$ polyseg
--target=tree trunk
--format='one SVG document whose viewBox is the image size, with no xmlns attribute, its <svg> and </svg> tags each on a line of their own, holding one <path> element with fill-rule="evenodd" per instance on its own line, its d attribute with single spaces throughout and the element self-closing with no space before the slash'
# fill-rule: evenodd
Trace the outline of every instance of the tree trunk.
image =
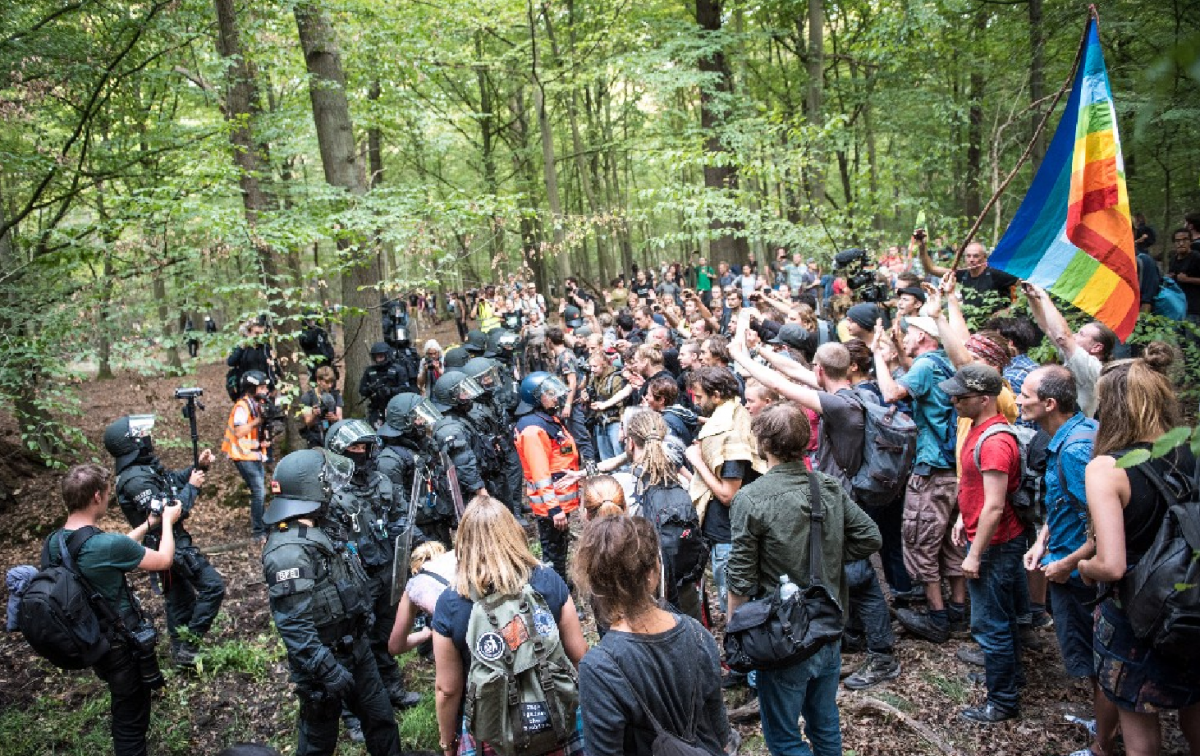
<svg viewBox="0 0 1200 756">
<path fill-rule="evenodd" d="M 805 100 L 806 113 L 809 124 L 819 129 L 823 126 L 824 24 L 823 0 L 807 0 L 807 28 L 808 35 L 806 64 L 808 79 Z M 824 159 L 819 149 L 807 174 L 806 181 L 810 189 L 813 206 L 823 203 L 825 196 L 824 173 Z M 846 196 L 846 201 L 850 202 L 850 197 Z"/>
<path fill-rule="evenodd" d="M 481 137 L 481 153 L 485 187 L 493 203 L 499 192 L 498 187 L 495 150 L 496 124 L 491 84 L 486 66 L 483 60 L 483 33 L 481 29 L 475 33 L 476 62 L 475 66 L 477 85 L 479 89 L 479 122 Z M 500 218 L 493 213 L 489 230 L 490 236 L 490 246 L 493 260 L 502 259 L 504 250 L 504 234 Z"/>
<path fill-rule="evenodd" d="M 1029 20 L 1030 52 L 1029 85 L 1031 103 L 1036 103 L 1044 96 L 1045 88 L 1044 77 L 1044 57 L 1043 0 L 1029 0 L 1028 10 Z M 1031 165 L 1036 172 L 1046 152 L 1046 137 L 1044 131 L 1035 141 L 1031 156 Z M 1032 136 L 1036 131 L 1041 115 L 1036 108 L 1030 112 L 1030 135 Z"/>
<path fill-rule="evenodd" d="M 164 342 L 163 347 L 168 364 L 174 373 L 178 374 L 183 369 L 177 346 L 174 342 L 175 328 L 169 310 L 165 279 L 166 272 L 161 267 L 152 273 L 152 292 L 157 305 L 157 314 Z"/>
<path fill-rule="evenodd" d="M 965 212 L 969 223 L 973 222 L 980 214 L 982 206 L 981 188 L 984 184 L 982 175 L 983 135 L 983 101 L 985 85 L 985 78 L 980 66 L 982 61 L 976 61 L 969 77 L 968 92 L 968 123 Z M 978 10 L 974 17 L 972 39 L 974 45 L 981 45 L 987 28 L 988 14 L 986 10 Z"/>
<path fill-rule="evenodd" d="M 534 106 L 537 117 L 541 141 L 544 182 L 550 207 L 555 259 L 560 282 L 570 276 L 570 258 L 564 246 L 564 235 L 561 200 L 558 185 L 553 137 L 545 102 L 545 91 L 538 74 L 538 54 L 536 40 L 536 24 L 532 0 L 528 0 L 528 19 L 532 58 L 531 78 L 533 84 Z"/>
<path fill-rule="evenodd" d="M 724 111 L 733 92 L 733 78 L 723 51 L 718 49 L 711 55 L 698 60 L 701 73 L 716 74 L 716 83 L 701 87 L 701 126 L 705 134 L 705 151 L 713 157 L 727 151 L 721 139 L 720 129 L 724 124 Z M 710 248 L 710 256 L 713 260 L 726 261 L 740 266 L 748 258 L 748 242 L 739 232 L 743 229 L 742 222 L 713 218 L 708 222 L 713 235 Z M 736 190 L 738 186 L 738 170 L 723 159 L 712 159 L 704 165 L 704 183 L 706 188 L 724 193 Z M 696 16 L 701 29 L 706 32 L 720 32 L 722 24 L 721 0 L 696 0 Z"/>
<path fill-rule="evenodd" d="M 364 195 L 368 188 L 358 160 L 337 39 L 328 17 L 315 2 L 297 3 L 294 11 L 309 78 L 309 91 L 324 173 L 327 183 L 341 188 L 353 195 Z M 379 257 L 372 252 L 355 251 L 349 239 L 344 236 L 338 238 L 339 249 L 349 257 L 356 257 L 342 276 L 343 327 L 345 336 L 345 403 L 350 415 L 359 408 L 358 379 L 368 365 L 368 346 L 382 338 L 381 320 L 378 315 L 379 297 L 377 288 L 380 280 Z M 360 234 L 359 241 L 365 243 L 366 235 Z"/>
</svg>

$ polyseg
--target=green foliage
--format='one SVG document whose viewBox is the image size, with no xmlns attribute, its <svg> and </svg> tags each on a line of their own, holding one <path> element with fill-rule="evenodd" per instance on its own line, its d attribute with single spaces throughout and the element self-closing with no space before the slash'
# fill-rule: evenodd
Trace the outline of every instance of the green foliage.
<svg viewBox="0 0 1200 756">
<path fill-rule="evenodd" d="M 207 680 L 227 673 L 240 673 L 260 681 L 268 676 L 274 664 L 285 659 L 286 653 L 277 633 L 262 635 L 252 640 L 231 640 L 221 644 L 204 647 L 202 656 L 197 659 L 197 671 Z"/>
</svg>

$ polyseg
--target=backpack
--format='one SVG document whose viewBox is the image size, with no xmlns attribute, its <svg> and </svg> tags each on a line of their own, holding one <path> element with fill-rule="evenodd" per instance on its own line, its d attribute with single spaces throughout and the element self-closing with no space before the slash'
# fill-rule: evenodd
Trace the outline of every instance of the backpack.
<svg viewBox="0 0 1200 756">
<path fill-rule="evenodd" d="M 1187 313 L 1187 302 L 1185 293 L 1174 279 L 1163 277 L 1159 289 L 1154 298 L 1152 308 L 1154 313 L 1174 320 L 1183 320 Z"/>
<path fill-rule="evenodd" d="M 9 592 L 6 610 L 6 631 L 14 632 L 19 630 L 18 618 L 20 602 L 31 579 L 38 571 L 35 567 L 28 565 L 18 565 L 8 570 L 6 574 L 6 585 Z"/>
<path fill-rule="evenodd" d="M 851 498 L 860 505 L 882 506 L 897 501 L 904 489 L 915 457 L 918 431 L 914 421 L 895 407 L 882 405 L 870 391 L 854 388 L 852 393 L 864 410 L 864 437 L 862 461 L 858 469 L 850 478 Z"/>
<path fill-rule="evenodd" d="M 1043 518 L 1041 506 L 1044 472 L 1033 469 L 1029 466 L 1030 446 L 1038 432 L 1034 429 L 1009 424 L 1005 422 L 992 425 L 982 433 L 973 451 L 973 457 L 976 468 L 980 470 L 982 445 L 989 438 L 999 433 L 1010 433 L 1017 442 L 1020 461 L 1021 477 L 1020 484 L 1016 490 L 1008 496 L 1008 501 L 1021 524 L 1027 528 L 1039 526 Z"/>
<path fill-rule="evenodd" d="M 687 491 L 678 485 L 666 486 L 654 485 L 645 489 L 641 496 L 642 515 L 654 525 L 658 536 L 664 564 L 668 566 L 677 586 L 698 581 L 709 561 L 709 546 L 703 535 L 699 515 Z"/>
<path fill-rule="evenodd" d="M 236 402 L 240 396 L 240 371 L 238 367 L 231 367 L 227 372 L 225 378 L 225 387 L 230 400 Z"/>
<path fill-rule="evenodd" d="M 1200 497 L 1200 477 L 1185 479 L 1180 475 L 1164 475 L 1151 461 L 1137 466 L 1169 506 L 1150 548 L 1126 573 L 1119 584 L 1121 601 L 1135 634 L 1158 650 L 1187 660 L 1200 657 Z"/>
<path fill-rule="evenodd" d="M 465 638 L 472 659 L 467 674 L 464 704 L 464 726 L 477 743 L 486 743 L 500 756 L 536 755 L 560 748 L 574 736 L 579 699 L 577 674 L 562 646 L 557 625 L 546 601 L 532 586 L 526 584 L 518 595 L 491 594 L 474 601 Z"/>
<path fill-rule="evenodd" d="M 99 532 L 97 528 L 89 526 L 75 531 L 68 540 L 62 530 L 57 533 L 61 560 L 57 565 L 50 566 L 49 538 L 43 546 L 40 571 L 29 581 L 19 607 L 19 627 L 26 640 L 37 653 L 59 668 L 73 670 L 91 667 L 111 649 L 108 632 L 121 624 L 114 609 L 88 582 L 78 570 L 76 559 L 86 541 Z"/>
</svg>

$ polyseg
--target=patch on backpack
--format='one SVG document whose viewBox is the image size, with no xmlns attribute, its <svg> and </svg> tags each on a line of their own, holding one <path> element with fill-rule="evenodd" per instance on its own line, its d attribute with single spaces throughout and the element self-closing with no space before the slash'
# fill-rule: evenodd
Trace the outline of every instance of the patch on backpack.
<svg viewBox="0 0 1200 756">
<path fill-rule="evenodd" d="M 275 578 L 275 582 L 278 583 L 289 580 L 300 579 L 300 568 L 292 568 L 290 569 L 282 570 L 278 571 Z"/>
<path fill-rule="evenodd" d="M 522 617 L 517 615 L 500 631 L 509 649 L 514 651 L 518 649 L 523 643 L 529 639 L 528 629 Z"/>
<path fill-rule="evenodd" d="M 500 659 L 504 654 L 506 646 L 505 640 L 499 633 L 492 632 L 482 634 L 478 639 L 476 647 L 476 653 L 480 659 L 490 662 Z"/>
<path fill-rule="evenodd" d="M 552 614 L 544 608 L 538 607 L 532 612 L 535 633 L 540 636 L 554 636 L 556 627 Z"/>
<path fill-rule="evenodd" d="M 521 728 L 524 733 L 531 734 L 542 732 L 550 729 L 551 725 L 549 713 L 544 702 L 521 703 Z"/>
</svg>

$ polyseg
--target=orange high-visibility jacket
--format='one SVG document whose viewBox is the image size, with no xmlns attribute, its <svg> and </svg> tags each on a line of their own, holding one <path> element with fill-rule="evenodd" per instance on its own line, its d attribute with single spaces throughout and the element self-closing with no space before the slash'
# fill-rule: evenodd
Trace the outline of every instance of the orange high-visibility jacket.
<svg viewBox="0 0 1200 756">
<path fill-rule="evenodd" d="M 556 491 L 552 483 L 566 472 L 579 470 L 579 455 L 573 438 L 560 419 L 542 412 L 533 412 L 519 418 L 515 428 L 515 440 L 534 514 L 540 517 L 551 517 L 560 512 L 569 513 L 579 507 L 578 486 L 574 484 L 564 491 Z"/>
<path fill-rule="evenodd" d="M 265 457 L 260 448 L 260 434 L 261 426 L 253 428 L 247 436 L 238 437 L 235 431 L 235 417 L 239 407 L 245 408 L 247 419 L 253 419 L 259 415 L 255 403 L 248 397 L 241 397 L 234 405 L 228 417 L 224 438 L 221 449 L 232 461 L 264 461 Z"/>
</svg>

